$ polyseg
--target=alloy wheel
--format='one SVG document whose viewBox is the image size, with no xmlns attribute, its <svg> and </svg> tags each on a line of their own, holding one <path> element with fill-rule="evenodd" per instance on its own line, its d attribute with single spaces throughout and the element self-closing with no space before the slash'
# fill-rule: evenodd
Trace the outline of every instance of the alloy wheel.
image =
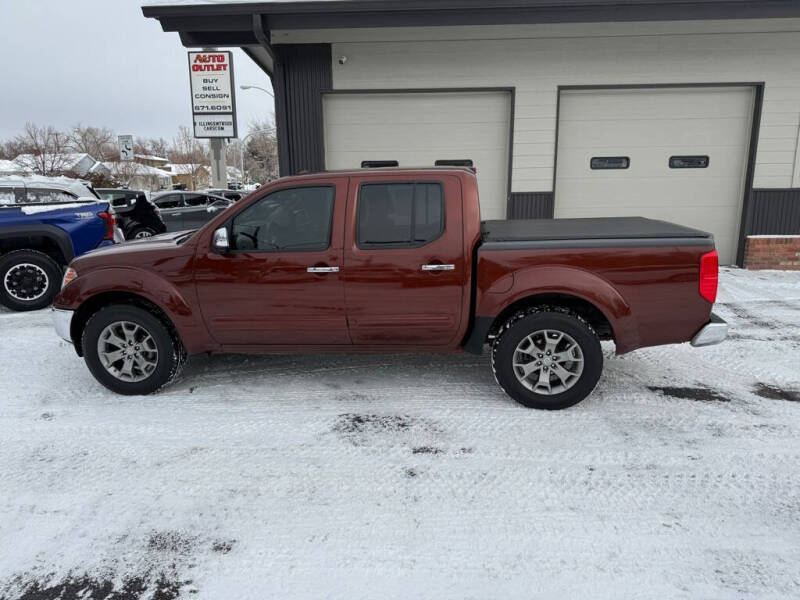
<svg viewBox="0 0 800 600">
<path fill-rule="evenodd" d="M 137 382 L 148 378 L 155 370 L 158 364 L 158 350 L 153 336 L 143 327 L 136 323 L 128 321 L 118 321 L 110 324 L 103 329 L 97 341 L 97 350 L 100 361 L 103 366 L 111 375 L 120 380 L 128 382 Z"/>
<path fill-rule="evenodd" d="M 575 385 L 583 372 L 584 364 L 583 350 L 571 336 L 561 331 L 549 329 L 534 332 L 522 339 L 516 347 L 513 356 L 513 370 L 519 382 L 527 389 L 535 393 L 545 395 L 554 395 L 567 391 Z"/>
</svg>

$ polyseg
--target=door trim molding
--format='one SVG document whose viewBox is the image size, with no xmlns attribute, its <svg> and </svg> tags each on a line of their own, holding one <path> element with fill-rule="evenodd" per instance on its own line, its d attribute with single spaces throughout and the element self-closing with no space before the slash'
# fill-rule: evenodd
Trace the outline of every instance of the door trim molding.
<svg viewBox="0 0 800 600">
<path fill-rule="evenodd" d="M 562 91 L 603 90 L 669 89 L 682 88 L 714 88 L 749 87 L 754 89 L 754 102 L 747 159 L 744 177 L 743 195 L 739 220 L 736 245 L 736 265 L 743 266 L 746 235 L 751 215 L 751 202 L 757 150 L 758 146 L 765 82 L 761 81 L 746 81 L 742 82 L 707 82 L 673 83 L 605 84 L 583 85 L 558 85 L 556 91 L 557 96 L 554 150 L 553 183 L 553 203 L 554 211 L 558 201 L 556 192 L 557 182 L 558 150 Z"/>
</svg>

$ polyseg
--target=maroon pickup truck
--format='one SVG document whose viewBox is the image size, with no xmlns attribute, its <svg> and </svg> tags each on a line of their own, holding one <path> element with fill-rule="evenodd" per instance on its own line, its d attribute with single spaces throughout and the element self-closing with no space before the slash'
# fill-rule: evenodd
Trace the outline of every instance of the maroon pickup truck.
<svg viewBox="0 0 800 600">
<path fill-rule="evenodd" d="M 100 383 L 121 394 L 153 393 L 176 376 L 188 355 L 202 353 L 417 352 L 480 352 L 489 343 L 492 368 L 499 384 L 512 397 L 527 407 L 556 409 L 574 405 L 592 392 L 604 366 L 600 340 L 614 340 L 618 354 L 647 346 L 689 342 L 698 347 L 723 341 L 728 326 L 711 313 L 717 287 L 717 256 L 711 234 L 680 226 L 638 217 L 480 222 L 477 180 L 469 169 L 451 168 L 408 170 L 394 168 L 330 172 L 284 178 L 262 188 L 220 214 L 198 231 L 162 235 L 98 250 L 72 261 L 53 311 L 57 333 L 72 343 Z"/>
</svg>

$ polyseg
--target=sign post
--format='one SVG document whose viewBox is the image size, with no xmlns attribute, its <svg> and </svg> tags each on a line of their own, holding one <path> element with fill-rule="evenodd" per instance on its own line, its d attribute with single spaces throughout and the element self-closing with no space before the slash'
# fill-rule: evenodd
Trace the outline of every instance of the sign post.
<svg viewBox="0 0 800 600">
<path fill-rule="evenodd" d="M 134 144 L 132 135 L 118 135 L 118 143 L 120 158 L 121 161 L 130 161 L 134 160 Z"/>
</svg>

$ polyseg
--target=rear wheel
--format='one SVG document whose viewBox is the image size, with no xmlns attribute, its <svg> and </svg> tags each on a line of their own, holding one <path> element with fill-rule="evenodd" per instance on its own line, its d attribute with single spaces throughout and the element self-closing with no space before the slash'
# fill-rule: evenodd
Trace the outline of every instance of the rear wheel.
<svg viewBox="0 0 800 600">
<path fill-rule="evenodd" d="M 553 410 L 565 408 L 576 404 L 588 396 L 594 389 L 602 372 L 603 358 L 598 336 L 588 323 L 577 315 L 554 308 L 543 308 L 518 315 L 510 320 L 501 330 L 492 347 L 492 365 L 497 382 L 511 397 L 527 407 Z"/>
<path fill-rule="evenodd" d="M 60 288 L 62 276 L 62 269 L 50 256 L 35 250 L 18 250 L 9 253 L 0 258 L 0 303 L 13 310 L 20 311 L 36 310 L 49 306 Z"/>
<path fill-rule="evenodd" d="M 156 232 L 151 228 L 144 226 L 138 226 L 131 230 L 126 239 L 139 239 L 148 238 L 156 235 Z"/>
<path fill-rule="evenodd" d="M 174 379 L 180 371 L 185 360 L 185 353 L 180 342 L 168 326 L 157 317 L 143 308 L 126 305 L 113 305 L 102 309 L 91 317 L 87 323 L 82 336 L 82 346 L 86 363 L 95 378 L 106 387 L 117 393 L 128 395 L 148 394 L 154 392 Z"/>
</svg>

